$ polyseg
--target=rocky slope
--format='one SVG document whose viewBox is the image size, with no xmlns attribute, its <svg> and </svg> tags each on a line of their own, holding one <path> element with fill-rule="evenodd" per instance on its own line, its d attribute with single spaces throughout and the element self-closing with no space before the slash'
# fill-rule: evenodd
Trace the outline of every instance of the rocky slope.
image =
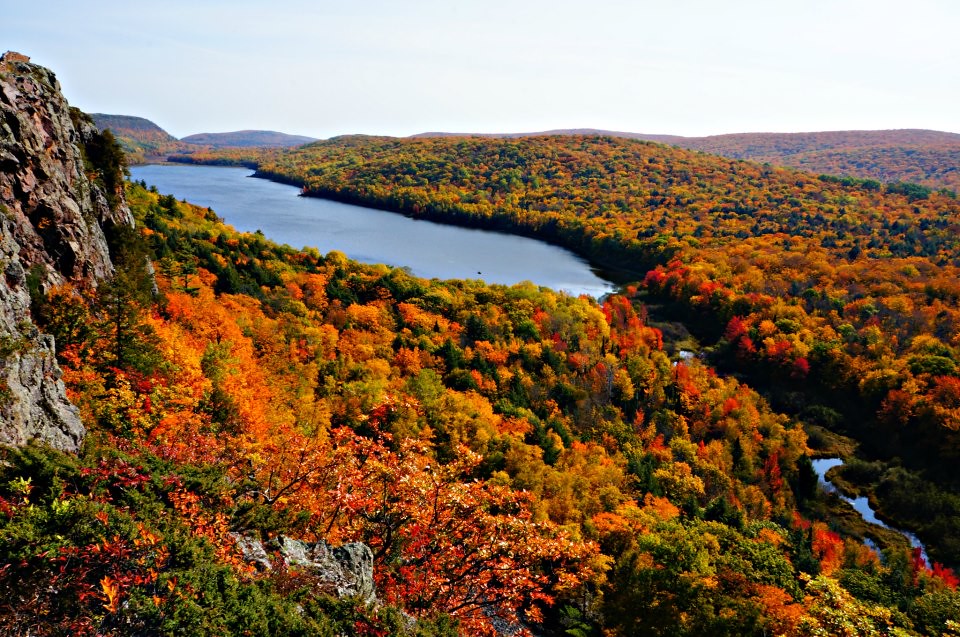
<svg viewBox="0 0 960 637">
<path fill-rule="evenodd" d="M 102 182 L 112 183 L 90 161 L 84 150 L 102 142 L 102 137 L 89 118 L 70 108 L 52 71 L 30 63 L 26 56 L 9 52 L 0 57 L 0 265 L 5 276 L 0 277 L 0 444 L 21 444 L 35 438 L 62 449 L 77 449 L 84 431 L 75 408 L 68 402 L 54 355 L 53 337 L 39 334 L 31 320 L 28 274 L 33 274 L 42 290 L 70 281 L 79 287 L 94 287 L 113 270 L 103 229 L 111 224 L 133 224 L 132 217 L 117 183 L 107 189 Z"/>
</svg>

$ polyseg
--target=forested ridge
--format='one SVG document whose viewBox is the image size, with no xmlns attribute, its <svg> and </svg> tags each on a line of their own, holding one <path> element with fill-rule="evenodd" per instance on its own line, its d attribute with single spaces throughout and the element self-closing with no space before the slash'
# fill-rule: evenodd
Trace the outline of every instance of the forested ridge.
<svg viewBox="0 0 960 637">
<path fill-rule="evenodd" d="M 751 388 L 696 361 L 673 361 L 663 352 L 662 333 L 648 324 L 640 298 L 697 304 L 689 298 L 671 299 L 665 281 L 685 282 L 681 261 L 689 248 L 673 241 L 670 269 L 653 270 L 647 292 L 632 287 L 599 303 L 534 288 L 417 280 L 401 270 L 276 246 L 260 236 L 235 234 L 212 213 L 130 184 L 127 194 L 141 233 L 113 239 L 118 275 L 96 292 L 63 288 L 35 298 L 37 321 L 56 336 L 65 379 L 92 432 L 79 459 L 34 449 L 7 453 L 3 551 L 18 556 L 4 571 L 9 599 L 17 600 L 16 626 L 31 616 L 64 630 L 122 634 L 138 630 L 224 634 L 249 629 L 256 619 L 269 629 L 320 635 L 326 630 L 482 634 L 495 616 L 558 634 L 834 634 L 848 625 L 865 634 L 942 634 L 960 614 L 955 575 L 891 542 L 882 559 L 845 530 L 815 485 L 801 422 L 776 413 Z M 306 539 L 363 540 L 373 547 L 379 598 L 422 619 L 405 627 L 388 605 L 376 611 L 316 596 L 306 575 L 254 572 L 241 558 L 232 532 L 264 537 L 285 533 Z M 744 316 L 723 330 L 735 356 L 770 326 Z M 757 358 L 794 379 L 803 363 Z M 157 295 L 142 268 L 144 253 L 156 264 Z M 770 307 L 805 309 L 767 293 Z"/>
<path fill-rule="evenodd" d="M 189 159 L 257 166 L 262 176 L 301 185 L 308 194 L 379 206 L 410 215 L 528 234 L 570 247 L 618 272 L 625 283 L 600 300 L 536 287 L 418 279 L 402 268 L 354 263 L 342 253 L 290 248 L 228 227 L 216 213 L 125 179 L 124 155 L 110 132 L 99 133 L 60 96 L 53 74 L 16 53 L 5 53 L 4 97 L 6 158 L 0 234 L 4 248 L 1 406 L 62 407 L 59 421 L 32 417 L 0 446 L 0 635 L 534 636 L 607 637 L 643 635 L 960 635 L 960 499 L 954 470 L 960 424 L 956 199 L 921 185 L 813 175 L 627 140 L 590 136 L 471 139 L 340 138 L 296 150 L 228 150 Z M 895 530 L 869 525 L 836 494 L 821 489 L 811 457 L 844 457 L 830 480 L 849 495 L 866 494 L 888 520 L 920 533 L 931 559 Z M 127 121 L 133 128 L 157 134 L 146 121 Z M 89 221 L 97 234 L 75 234 Z"/>
<path fill-rule="evenodd" d="M 953 465 L 958 453 L 958 306 L 958 202 L 953 194 L 915 184 L 820 176 L 625 139 L 599 137 L 551 136 L 513 139 L 467 138 L 412 139 L 345 137 L 259 158 L 260 175 L 302 185 L 306 193 L 397 210 L 409 215 L 530 234 L 567 246 L 603 265 L 617 268 L 643 281 L 639 293 L 666 316 L 683 320 L 707 346 L 714 364 L 760 387 L 778 407 L 809 422 L 847 433 L 860 440 L 871 469 L 857 472 L 864 488 L 880 501 L 881 512 L 901 525 L 917 529 L 939 559 L 956 565 L 960 559 L 960 502 Z"/>
<path fill-rule="evenodd" d="M 814 173 L 878 180 L 884 182 L 896 181 L 916 183 L 935 189 L 957 190 L 960 185 L 960 134 L 918 129 L 830 131 L 799 133 L 739 133 L 697 137 L 691 137 L 583 129 L 565 129 L 539 133 L 497 134 L 479 135 L 483 137 L 516 138 L 549 135 L 600 135 L 650 141 L 713 154 L 795 168 Z M 435 132 L 419 134 L 413 137 L 464 137 L 468 135 Z"/>
<path fill-rule="evenodd" d="M 172 153 L 188 152 L 191 147 L 170 134 L 153 122 L 143 118 L 131 116 L 96 113 L 91 115 L 97 127 L 101 131 L 109 130 L 124 150 L 130 164 L 143 163 L 150 157 L 162 157 Z"/>
<path fill-rule="evenodd" d="M 882 131 L 839 131 L 804 133 L 744 133 L 695 138 L 676 138 L 667 142 L 682 147 L 731 157 L 792 167 L 811 172 L 878 180 L 883 182 L 898 181 L 917 183 L 935 189 L 945 188 L 955 191 L 960 187 L 960 135 L 938 131 L 905 129 Z"/>
<path fill-rule="evenodd" d="M 96 113 L 91 115 L 99 131 L 110 130 L 123 149 L 130 164 L 140 164 L 161 160 L 167 156 L 176 153 L 208 152 L 214 149 L 231 148 L 257 148 L 261 150 L 268 148 L 289 147 L 308 143 L 317 140 L 305 136 L 291 135 L 274 131 L 248 130 L 218 133 L 200 133 L 187 136 L 179 140 L 150 120 L 132 116 Z"/>
<path fill-rule="evenodd" d="M 252 629 L 285 634 L 486 634 L 494 618 L 523 622 L 541 632 L 578 635 L 829 634 L 856 625 L 857 634 L 942 634 L 960 614 L 953 572 L 924 564 L 902 546 L 888 545 L 883 561 L 857 538 L 844 537 L 829 526 L 829 502 L 817 492 L 807 456 L 807 436 L 797 421 L 775 413 L 752 389 L 695 361 L 672 362 L 662 350 L 662 333 L 648 324 L 630 289 L 601 303 L 535 288 L 419 280 L 394 267 L 358 265 L 339 255 L 297 251 L 229 230 L 213 213 L 130 184 L 127 195 L 141 231 L 112 239 L 118 274 L 95 292 L 62 287 L 35 297 L 35 313 L 43 328 L 56 336 L 64 377 L 91 433 L 79 458 L 37 448 L 5 451 L 0 523 L 6 631 L 88 634 L 240 634 Z M 297 571 L 255 572 L 242 558 L 232 533 L 367 542 L 374 551 L 379 610 L 324 597 Z M 156 267 L 157 294 L 140 258 L 147 253 Z M 397 606 L 421 619 L 414 625 L 400 619 Z"/>
</svg>

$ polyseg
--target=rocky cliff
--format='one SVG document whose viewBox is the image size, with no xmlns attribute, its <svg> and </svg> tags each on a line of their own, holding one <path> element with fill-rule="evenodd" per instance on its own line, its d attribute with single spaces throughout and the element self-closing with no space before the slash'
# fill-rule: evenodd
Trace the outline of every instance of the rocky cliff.
<svg viewBox="0 0 960 637">
<path fill-rule="evenodd" d="M 70 108 L 53 73 L 19 54 L 9 52 L 0 57 L 0 268 L 5 276 L 0 277 L 0 444 L 21 444 L 36 438 L 63 450 L 76 450 L 84 433 L 76 408 L 68 402 L 54 355 L 53 338 L 39 333 L 31 320 L 27 275 L 31 272 L 43 290 L 68 281 L 80 287 L 96 287 L 97 282 L 113 272 L 103 228 L 113 224 L 132 224 L 132 217 L 123 199 L 121 183 L 106 168 L 96 166 L 105 141 L 88 117 Z"/>
</svg>

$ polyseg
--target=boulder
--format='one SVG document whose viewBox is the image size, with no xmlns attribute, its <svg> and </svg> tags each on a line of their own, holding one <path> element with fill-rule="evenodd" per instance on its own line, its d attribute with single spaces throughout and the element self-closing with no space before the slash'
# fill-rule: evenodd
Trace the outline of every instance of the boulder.
<svg viewBox="0 0 960 637">
<path fill-rule="evenodd" d="M 273 552 L 288 570 L 308 574 L 321 591 L 340 598 L 354 597 L 369 605 L 377 602 L 373 574 L 373 553 L 367 545 L 362 543 L 350 543 L 334 547 L 323 541 L 310 543 L 283 536 L 277 538 L 266 543 L 242 534 L 234 534 L 234 539 L 245 560 L 254 565 L 261 571 L 270 571 L 275 567 L 269 553 Z"/>
</svg>

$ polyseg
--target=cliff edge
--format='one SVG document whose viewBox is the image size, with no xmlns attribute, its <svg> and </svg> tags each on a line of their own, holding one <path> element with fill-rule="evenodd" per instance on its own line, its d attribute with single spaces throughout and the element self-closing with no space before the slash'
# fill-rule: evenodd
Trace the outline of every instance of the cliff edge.
<svg viewBox="0 0 960 637">
<path fill-rule="evenodd" d="M 0 57 L 0 271 L 4 272 L 0 280 L 0 444 L 21 445 L 34 438 L 64 450 L 77 450 L 85 432 L 76 408 L 68 401 L 54 354 L 55 348 L 53 337 L 39 333 L 31 318 L 28 274 L 34 276 L 42 291 L 69 281 L 82 288 L 93 288 L 113 271 L 104 229 L 112 224 L 133 225 L 132 216 L 123 198 L 122 181 L 116 174 L 123 166 L 110 168 L 102 161 L 104 149 L 111 146 L 86 115 L 70 108 L 53 73 L 18 53 L 8 52 Z"/>
</svg>

